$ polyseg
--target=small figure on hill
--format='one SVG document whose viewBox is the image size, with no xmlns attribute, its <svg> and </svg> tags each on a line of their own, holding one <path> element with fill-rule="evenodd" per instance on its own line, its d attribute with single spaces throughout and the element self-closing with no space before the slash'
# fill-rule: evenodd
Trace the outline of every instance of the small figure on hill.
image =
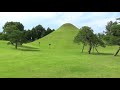
<svg viewBox="0 0 120 90">
<path fill-rule="evenodd" d="M 40 43 L 39 41 L 39 45 L 40 47 Z"/>
<path fill-rule="evenodd" d="M 49 44 L 49 49 L 51 45 L 52 44 Z"/>
</svg>

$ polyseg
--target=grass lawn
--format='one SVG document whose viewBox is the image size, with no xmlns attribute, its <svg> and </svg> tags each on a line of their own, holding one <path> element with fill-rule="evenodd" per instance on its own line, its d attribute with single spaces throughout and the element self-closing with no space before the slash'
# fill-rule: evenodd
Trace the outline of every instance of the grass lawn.
<svg viewBox="0 0 120 90">
<path fill-rule="evenodd" d="M 117 55 L 119 56 L 114 57 L 113 55 L 115 51 L 116 51 L 118 47 L 116 46 L 110 46 L 106 48 L 102 48 L 100 47 L 98 48 L 99 52 L 102 52 L 99 55 L 95 53 L 90 55 L 87 52 L 87 46 L 85 49 L 84 53 L 81 53 L 81 48 L 72 49 L 62 49 L 46 48 L 41 49 L 41 47 L 35 47 L 28 45 L 28 44 L 18 48 L 18 50 L 16 50 L 13 46 L 5 44 L 8 42 L 4 41 L 0 41 L 0 77 L 13 78 L 17 78 L 15 77 L 22 78 L 22 77 L 29 78 L 29 77 L 36 78 L 44 78 L 42 77 L 49 78 L 78 78 L 76 77 L 80 78 L 84 77 L 85 78 L 91 77 L 89 78 L 99 77 L 97 78 L 116 77 L 120 77 L 120 54 Z"/>
</svg>

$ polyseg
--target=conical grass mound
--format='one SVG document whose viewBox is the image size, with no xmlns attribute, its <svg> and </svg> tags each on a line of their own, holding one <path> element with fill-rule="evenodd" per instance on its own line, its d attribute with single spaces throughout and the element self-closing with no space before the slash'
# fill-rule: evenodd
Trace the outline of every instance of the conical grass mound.
<svg viewBox="0 0 120 90">
<path fill-rule="evenodd" d="M 77 27 L 70 23 L 65 23 L 67 24 L 64 24 L 57 29 L 57 30 L 42 38 L 31 43 L 33 45 L 38 46 L 42 48 L 54 48 L 52 49 L 63 48 L 65 49 L 70 48 L 74 48 L 75 46 L 74 47 L 75 44 L 73 42 L 75 35 L 78 33 L 79 29 Z M 39 44 L 40 41 L 40 46 Z M 50 46 L 48 45 L 51 44 Z"/>
</svg>

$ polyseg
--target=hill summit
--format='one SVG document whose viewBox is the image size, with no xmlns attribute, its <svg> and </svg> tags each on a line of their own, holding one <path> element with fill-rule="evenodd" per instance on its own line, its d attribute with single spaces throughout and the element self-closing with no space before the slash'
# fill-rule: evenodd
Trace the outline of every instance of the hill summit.
<svg viewBox="0 0 120 90">
<path fill-rule="evenodd" d="M 65 30 L 69 30 L 76 29 L 74 30 L 79 29 L 77 27 L 70 23 L 66 23 L 64 24 L 58 28 L 58 30 L 60 29 L 63 30 L 61 29 Z"/>
</svg>

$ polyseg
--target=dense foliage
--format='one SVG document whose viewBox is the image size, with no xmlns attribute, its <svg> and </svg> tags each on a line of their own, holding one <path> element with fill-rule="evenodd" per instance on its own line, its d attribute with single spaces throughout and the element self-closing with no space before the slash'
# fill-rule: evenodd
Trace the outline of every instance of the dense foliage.
<svg viewBox="0 0 120 90">
<path fill-rule="evenodd" d="M 106 28 L 106 33 L 105 31 L 106 34 L 104 38 L 104 39 L 108 45 L 118 45 L 119 47 L 119 48 L 116 52 L 114 56 L 116 56 L 118 53 L 120 49 L 120 24 L 117 22 L 113 22 L 111 21 L 107 23 Z M 117 20 L 119 20 L 118 18 Z M 109 27 L 109 28 L 108 29 L 108 27 Z"/>
<path fill-rule="evenodd" d="M 15 45 L 16 49 L 17 49 L 18 44 L 22 45 L 23 43 L 30 42 L 34 41 L 47 35 L 54 31 L 54 28 L 53 30 L 48 27 L 46 31 L 45 28 L 42 27 L 42 25 L 38 25 L 34 27 L 30 30 L 24 30 L 24 25 L 22 23 L 18 22 L 6 22 L 4 26 L 3 27 L 3 32 L 0 33 L 0 40 L 9 40 L 11 44 Z"/>
<path fill-rule="evenodd" d="M 94 48 L 95 48 L 97 52 L 98 52 L 96 48 L 98 45 L 103 46 L 101 47 L 105 47 L 105 45 L 103 41 L 99 38 L 98 39 L 97 35 L 94 34 L 92 29 L 91 28 L 87 26 L 83 26 L 80 30 L 78 34 L 75 36 L 74 41 L 76 43 L 78 43 L 82 42 L 83 43 L 83 47 L 82 51 L 83 53 L 84 47 L 85 45 L 89 45 L 89 48 L 88 53 L 90 54 L 91 53 L 91 49 Z"/>
</svg>

